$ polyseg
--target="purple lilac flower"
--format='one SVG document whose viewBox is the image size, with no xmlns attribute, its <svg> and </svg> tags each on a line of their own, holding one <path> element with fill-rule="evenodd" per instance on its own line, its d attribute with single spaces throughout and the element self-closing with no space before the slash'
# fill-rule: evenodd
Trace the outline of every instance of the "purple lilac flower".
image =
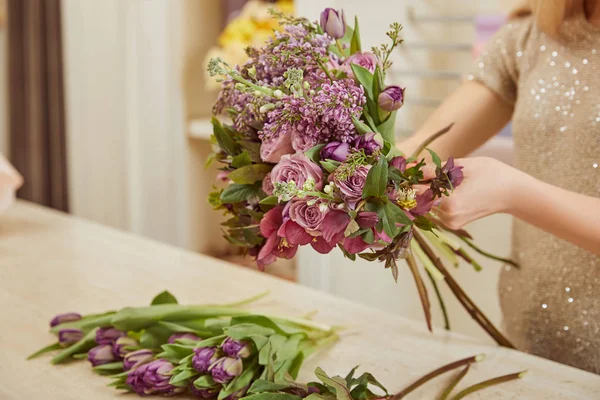
<svg viewBox="0 0 600 400">
<path fill-rule="evenodd" d="M 238 376 L 242 373 L 243 369 L 243 364 L 241 359 L 234 358 L 228 357 L 222 357 L 215 362 L 209 367 L 209 371 L 212 375 L 213 379 L 216 383 L 225 384 L 229 382 L 234 378 Z"/>
<path fill-rule="evenodd" d="M 328 159 L 336 161 L 342 162 L 346 161 L 350 151 L 350 146 L 348 143 L 334 142 L 330 142 L 321 150 L 320 155 L 321 159 L 324 160 Z"/>
<path fill-rule="evenodd" d="M 246 358 L 250 356 L 252 352 L 251 344 L 246 341 L 239 341 L 228 337 L 224 341 L 221 345 L 221 349 L 225 355 L 230 357 L 237 358 Z"/>
<path fill-rule="evenodd" d="M 324 32 L 336 39 L 340 39 L 344 37 L 346 30 L 346 25 L 345 16 L 343 10 L 338 11 L 332 8 L 327 8 L 320 14 L 320 25 Z"/>
<path fill-rule="evenodd" d="M 124 370 L 129 370 L 134 369 L 138 367 L 143 364 L 147 363 L 153 360 L 155 354 L 151 350 L 147 349 L 141 349 L 128 353 L 124 356 L 123 363 Z"/>
<path fill-rule="evenodd" d="M 205 373 L 208 372 L 209 368 L 219 357 L 219 355 L 216 347 L 203 347 L 194 349 L 194 355 L 192 359 L 192 365 L 194 369 L 201 373 Z"/>
<path fill-rule="evenodd" d="M 354 142 L 354 147 L 358 150 L 364 150 L 365 154 L 370 155 L 380 150 L 383 145 L 383 141 L 381 136 L 373 132 L 368 132 L 363 135 L 358 136 Z"/>
<path fill-rule="evenodd" d="M 186 332 L 179 332 L 173 334 L 168 338 L 168 342 L 169 344 L 173 344 L 179 339 L 184 339 L 197 341 L 201 341 L 202 339 L 196 335 L 192 333 Z"/>
<path fill-rule="evenodd" d="M 122 336 L 115 341 L 113 345 L 113 352 L 117 357 L 122 358 L 127 354 L 132 351 L 127 348 L 135 347 L 139 347 L 139 342 L 132 338 L 126 336 Z"/>
<path fill-rule="evenodd" d="M 112 345 L 108 344 L 103 344 L 98 346 L 97 346 L 88 351 L 88 359 L 94 367 L 100 365 L 110 363 L 118 360 L 114 355 Z"/>
<path fill-rule="evenodd" d="M 156 394 L 171 395 L 185 391 L 186 387 L 175 387 L 169 383 L 171 377 L 170 373 L 174 366 L 168 360 L 160 359 L 140 366 L 132 371 L 127 377 L 126 382 L 137 394 L 142 396 Z"/>
<path fill-rule="evenodd" d="M 81 319 L 82 317 L 80 314 L 72 312 L 69 313 L 59 314 L 54 317 L 50 322 L 50 327 L 54 327 L 63 323 L 77 321 Z"/>
<path fill-rule="evenodd" d="M 405 90 L 398 86 L 393 85 L 385 88 L 379 95 L 378 100 L 378 104 L 381 109 L 388 112 L 392 112 L 399 109 L 403 106 L 404 100 L 404 94 Z"/>
<path fill-rule="evenodd" d="M 84 335 L 83 331 L 79 329 L 71 328 L 63 328 L 65 329 L 60 329 L 58 333 L 58 337 L 60 345 L 65 347 L 75 343 L 82 339 Z"/>
<path fill-rule="evenodd" d="M 194 397 L 198 397 L 203 399 L 206 400 L 212 400 L 217 399 L 220 389 L 219 387 L 211 388 L 196 388 L 192 383 L 190 386 L 190 392 Z"/>
<path fill-rule="evenodd" d="M 97 344 L 112 344 L 120 337 L 126 336 L 125 332 L 112 327 L 105 327 L 103 328 L 99 328 L 96 333 L 96 338 L 95 340 Z"/>
</svg>

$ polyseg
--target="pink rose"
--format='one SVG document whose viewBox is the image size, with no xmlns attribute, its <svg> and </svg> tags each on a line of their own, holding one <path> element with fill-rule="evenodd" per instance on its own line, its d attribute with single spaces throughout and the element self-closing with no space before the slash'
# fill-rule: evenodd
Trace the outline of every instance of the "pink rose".
<svg viewBox="0 0 600 400">
<path fill-rule="evenodd" d="M 311 178 L 315 181 L 315 189 L 321 190 L 323 186 L 323 173 L 320 167 L 314 163 L 305 155 L 300 153 L 289 155 L 283 155 L 278 163 L 271 172 L 271 176 L 272 182 L 285 182 L 294 181 L 297 187 L 301 188 L 308 179 Z"/>
<path fill-rule="evenodd" d="M 329 206 L 323 212 L 320 207 L 324 204 L 322 201 L 318 201 L 312 205 L 307 204 L 312 199 L 303 199 L 301 200 L 293 201 L 290 206 L 289 211 L 289 215 L 291 219 L 303 228 L 310 234 L 313 236 L 321 236 L 321 226 L 325 217 L 329 211 Z"/>
<path fill-rule="evenodd" d="M 297 131 L 292 134 L 291 142 L 293 149 L 299 152 L 305 152 L 309 150 L 318 144 L 317 139 L 306 135 L 304 132 Z"/>
<path fill-rule="evenodd" d="M 262 189 L 266 194 L 270 196 L 273 195 L 274 186 L 273 185 L 271 177 L 271 173 L 268 173 L 263 180 L 262 185 Z"/>
<path fill-rule="evenodd" d="M 360 66 L 368 70 L 372 73 L 374 72 L 379 63 L 375 55 L 369 52 L 357 52 L 352 55 L 342 64 L 341 69 L 343 71 L 349 76 L 347 77 L 354 79 L 354 75 L 350 64 L 355 64 Z"/>
<path fill-rule="evenodd" d="M 344 180 L 339 179 L 334 173 L 333 176 L 333 180 L 335 184 L 339 189 L 344 200 L 353 208 L 362 198 L 363 190 L 369 170 L 372 166 L 368 165 L 366 166 L 359 166 L 351 176 Z"/>
<path fill-rule="evenodd" d="M 261 145 L 260 151 L 261 159 L 266 162 L 274 163 L 278 163 L 282 156 L 288 154 L 294 154 L 294 148 L 292 147 L 291 136 L 286 134 L 282 134 L 277 137 L 264 140 Z"/>
</svg>

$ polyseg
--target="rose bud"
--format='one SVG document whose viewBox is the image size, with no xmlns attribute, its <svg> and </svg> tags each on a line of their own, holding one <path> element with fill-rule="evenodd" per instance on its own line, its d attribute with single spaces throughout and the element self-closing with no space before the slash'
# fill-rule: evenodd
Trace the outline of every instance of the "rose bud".
<svg viewBox="0 0 600 400">
<path fill-rule="evenodd" d="M 106 328 L 101 328 L 97 330 L 96 334 L 96 338 L 95 340 L 97 344 L 113 344 L 117 339 L 121 337 L 126 336 L 126 333 L 122 331 L 115 328 L 109 327 L 104 327 Z"/>
<path fill-rule="evenodd" d="M 127 348 L 134 347 L 139 347 L 139 342 L 132 338 L 125 336 L 117 338 L 113 345 L 113 351 L 116 357 L 123 358 L 127 354 L 132 351 Z"/>
<path fill-rule="evenodd" d="M 397 110 L 401 108 L 403 104 L 404 98 L 404 93 L 405 89 L 403 89 L 398 86 L 393 85 L 387 87 L 379 94 L 378 99 L 378 104 L 381 109 L 388 112 L 392 112 Z"/>
<path fill-rule="evenodd" d="M 123 366 L 124 370 L 131 370 L 136 368 L 153 360 L 155 354 L 151 350 L 147 349 L 142 349 L 130 352 L 125 355 L 123 361 Z"/>
<path fill-rule="evenodd" d="M 223 357 L 219 359 L 209 367 L 209 371 L 212 375 L 213 379 L 216 383 L 225 384 L 229 382 L 234 378 L 238 376 L 242 373 L 243 369 L 243 364 L 241 359 L 234 358 L 228 357 Z"/>
<path fill-rule="evenodd" d="M 88 355 L 88 359 L 94 367 L 96 366 L 113 362 L 117 360 L 114 354 L 113 355 L 113 350 L 112 345 L 108 344 L 104 344 L 95 347 L 89 350 Z"/>
<path fill-rule="evenodd" d="M 320 150 L 320 158 L 324 160 L 328 159 L 341 162 L 345 162 L 349 154 L 350 149 L 350 145 L 348 143 L 334 142 L 330 142 Z"/>
<path fill-rule="evenodd" d="M 171 372 L 174 368 L 173 364 L 168 361 L 163 359 L 159 359 L 140 366 L 132 371 L 127 377 L 126 382 L 138 395 L 142 396 L 156 394 L 171 395 L 185 391 L 187 387 L 176 387 L 168 383 L 172 377 Z"/>
<path fill-rule="evenodd" d="M 168 339 L 168 343 L 170 344 L 174 344 L 179 339 L 184 339 L 197 341 L 201 341 L 202 339 L 194 334 L 193 333 L 185 332 L 179 332 L 171 335 Z"/>
<path fill-rule="evenodd" d="M 196 388 L 192 383 L 190 386 L 190 392 L 194 397 L 198 397 L 203 399 L 206 400 L 213 400 L 217 399 L 220 389 L 219 387 L 211 388 Z"/>
<path fill-rule="evenodd" d="M 81 319 L 82 317 L 80 314 L 71 312 L 72 313 L 67 313 L 56 315 L 50 322 L 50 327 L 54 327 L 63 323 L 77 321 Z"/>
<path fill-rule="evenodd" d="M 83 338 L 84 334 L 82 330 L 73 328 L 66 328 L 59 330 L 58 335 L 59 342 L 61 346 L 66 347 L 77 342 Z"/>
<path fill-rule="evenodd" d="M 345 16 L 343 10 L 337 11 L 331 8 L 327 8 L 320 14 L 320 25 L 324 32 L 335 39 L 340 39 L 344 37 L 346 31 L 346 27 Z"/>
<path fill-rule="evenodd" d="M 346 59 L 342 65 L 340 66 L 340 70 L 346 73 L 349 78 L 354 79 L 354 74 L 352 70 L 352 64 L 355 64 L 368 70 L 369 72 L 373 73 L 379 64 L 379 61 L 375 55 L 369 52 L 356 52 Z"/>
<path fill-rule="evenodd" d="M 405 171 L 407 166 L 407 162 L 405 158 L 401 156 L 393 157 L 390 163 L 390 166 L 397 168 L 399 171 L 403 172 Z"/>
<path fill-rule="evenodd" d="M 381 149 L 383 145 L 383 141 L 381 136 L 373 132 L 368 132 L 356 138 L 354 142 L 354 147 L 358 150 L 364 150 L 365 154 L 370 155 Z"/>
<path fill-rule="evenodd" d="M 244 341 L 239 341 L 228 337 L 224 341 L 221 346 L 223 353 L 227 356 L 235 358 L 246 358 L 250 356 L 252 352 L 251 350 L 251 346 L 248 342 Z"/>
<path fill-rule="evenodd" d="M 208 372 L 209 368 L 219 357 L 216 347 L 203 347 L 194 349 L 194 355 L 192 359 L 192 365 L 194 369 L 201 373 L 205 373 Z"/>
</svg>

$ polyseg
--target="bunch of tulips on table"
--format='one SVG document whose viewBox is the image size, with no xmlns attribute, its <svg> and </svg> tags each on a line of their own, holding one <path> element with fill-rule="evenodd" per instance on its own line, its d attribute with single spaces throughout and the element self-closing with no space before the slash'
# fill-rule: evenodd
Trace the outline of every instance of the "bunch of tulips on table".
<svg viewBox="0 0 600 400">
<path fill-rule="evenodd" d="M 450 319 L 437 285 L 445 282 L 462 305 L 499 345 L 513 347 L 456 282 L 446 267 L 445 261 L 457 267 L 461 258 L 480 271 L 480 266 L 466 249 L 471 249 L 485 256 L 514 265 L 512 261 L 494 256 L 478 248 L 466 231 L 447 228 L 435 217 L 435 207 L 463 181 L 462 169 L 451 158 L 444 162 L 426 146 L 451 128 L 447 127 L 434 134 L 410 156 L 395 148 L 395 116 L 406 99 L 403 87 L 384 83 L 394 49 L 401 45 L 401 24 L 394 23 L 387 35 L 391 42 L 367 51 L 362 48 L 358 19 L 348 27 L 343 12 L 328 8 L 321 13 L 320 23 L 274 13 L 284 28 L 259 48 L 247 48 L 249 62 L 233 67 L 220 57 L 211 60 L 207 69 L 223 86 L 214 110 L 214 142 L 216 150 L 211 159 L 221 164 L 219 176 L 228 185 L 211 193 L 209 200 L 215 209 L 223 211 L 229 218 L 224 224 L 226 239 L 255 257 L 259 268 L 263 269 L 278 258 L 292 258 L 300 246 L 309 246 L 323 255 L 338 247 L 347 258 L 382 262 L 397 281 L 400 260 L 406 261 L 416 283 L 428 328 L 432 329 L 429 293 L 422 274 L 430 280 L 444 317 L 445 327 L 450 329 Z M 420 155 L 428 149 L 436 175 L 425 180 L 425 159 Z"/>
<path fill-rule="evenodd" d="M 241 302 L 227 305 L 179 305 L 171 294 L 164 292 L 157 296 L 149 307 L 133 308 L 129 307 L 116 312 L 85 316 L 75 313 L 60 314 L 51 320 L 51 332 L 57 335 L 59 341 L 31 355 L 30 359 L 52 351 L 61 351 L 52 358 L 53 365 L 79 359 L 88 359 L 96 373 L 109 376 L 113 381 L 108 385 L 118 389 L 136 393 L 141 396 L 186 394 L 207 400 L 299 400 L 305 398 L 312 400 L 400 400 L 430 380 L 444 373 L 460 367 L 465 367 L 451 382 L 439 399 L 446 400 L 473 363 L 481 361 L 484 356 L 470 357 L 444 366 L 424 376 L 393 396 L 369 372 L 354 378 L 356 367 L 345 378 L 328 376 L 320 367 L 314 372 L 320 381 L 302 385 L 295 380 L 305 358 L 317 350 L 333 344 L 338 338 L 336 329 L 305 319 L 261 315 L 237 307 L 262 297 L 258 296 Z M 451 399 L 458 399 L 465 395 L 484 388 L 521 377 L 523 372 L 496 378 L 468 387 Z M 379 393 L 373 393 L 372 386 L 379 388 Z"/>
</svg>

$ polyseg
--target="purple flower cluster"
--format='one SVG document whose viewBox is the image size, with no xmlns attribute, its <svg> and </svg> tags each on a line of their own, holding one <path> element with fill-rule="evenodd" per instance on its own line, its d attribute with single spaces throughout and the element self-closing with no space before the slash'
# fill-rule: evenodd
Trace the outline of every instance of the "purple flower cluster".
<svg viewBox="0 0 600 400">
<path fill-rule="evenodd" d="M 171 372 L 174 367 L 169 361 L 163 359 L 159 359 L 140 366 L 130 372 L 126 380 L 127 385 L 129 385 L 133 391 L 142 396 L 155 394 L 170 395 L 181 393 L 187 389 L 184 387 L 176 387 L 170 384 Z"/>
<path fill-rule="evenodd" d="M 97 329 L 95 341 L 98 345 L 90 350 L 88 353 L 88 359 L 93 366 L 97 366 L 122 360 L 135 348 L 139 346 L 138 341 L 127 336 L 126 332 L 117 329 L 112 327 L 105 327 Z"/>
</svg>

